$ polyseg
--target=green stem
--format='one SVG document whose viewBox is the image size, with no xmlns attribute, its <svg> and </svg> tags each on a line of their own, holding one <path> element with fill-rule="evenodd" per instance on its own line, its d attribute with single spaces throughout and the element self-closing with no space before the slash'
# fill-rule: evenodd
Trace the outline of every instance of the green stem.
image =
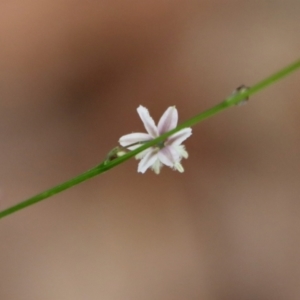
<svg viewBox="0 0 300 300">
<path fill-rule="evenodd" d="M 108 170 L 124 162 L 144 150 L 164 140 L 168 137 L 182 129 L 188 127 L 190 127 L 224 110 L 241 102 L 246 98 L 264 89 L 268 86 L 271 85 L 300 68 L 300 60 L 297 61 L 275 73 L 246 90 L 231 96 L 215 106 L 199 114 L 183 123 L 172 130 L 162 135 L 155 139 L 144 144 L 140 147 L 120 157 L 110 161 L 107 160 L 95 167 L 65 182 L 34 196 L 23 201 L 0 212 L 0 218 L 4 217 L 43 200 L 61 192 L 91 178 L 103 173 Z"/>
</svg>

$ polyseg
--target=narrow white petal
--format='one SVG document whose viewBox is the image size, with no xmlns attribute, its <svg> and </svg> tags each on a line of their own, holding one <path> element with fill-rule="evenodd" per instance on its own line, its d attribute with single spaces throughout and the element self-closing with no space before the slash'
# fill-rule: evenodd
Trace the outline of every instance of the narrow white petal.
<svg viewBox="0 0 300 300">
<path fill-rule="evenodd" d="M 137 111 L 143 123 L 146 130 L 152 138 L 154 138 L 158 137 L 158 130 L 156 126 L 154 121 L 150 115 L 148 109 L 140 105 L 137 109 Z"/>
<path fill-rule="evenodd" d="M 153 151 L 153 150 L 151 147 L 139 153 L 134 157 L 138 160 L 139 160 L 143 158 L 147 153 Z"/>
<path fill-rule="evenodd" d="M 172 145 L 173 149 L 174 147 L 181 158 L 182 157 L 186 159 L 188 158 L 188 153 L 185 149 L 185 146 L 183 145 Z"/>
<path fill-rule="evenodd" d="M 174 166 L 174 164 L 179 158 L 178 154 L 171 149 L 171 147 L 167 147 L 169 146 L 165 147 L 158 152 L 158 157 L 161 162 L 167 166 L 172 167 Z"/>
<path fill-rule="evenodd" d="M 180 162 L 176 162 L 174 165 L 174 169 L 180 172 L 180 173 L 184 172 L 184 169 Z"/>
<path fill-rule="evenodd" d="M 158 158 L 157 156 L 157 152 L 155 151 L 149 151 L 141 160 L 138 166 L 138 172 L 145 173 L 146 170 L 153 165 Z"/>
<path fill-rule="evenodd" d="M 180 161 L 182 157 L 181 156 L 180 154 L 174 146 L 173 145 L 171 146 L 167 146 L 164 148 L 168 148 L 172 155 L 174 162 L 176 161 Z"/>
<path fill-rule="evenodd" d="M 122 136 L 119 140 L 119 142 L 121 146 L 125 147 L 132 144 L 144 141 L 148 141 L 152 139 L 150 135 L 146 133 L 132 133 Z M 136 145 L 138 146 L 133 148 L 136 148 L 140 146 L 141 145 Z"/>
<path fill-rule="evenodd" d="M 152 166 L 152 170 L 157 174 L 159 174 L 162 167 L 162 164 L 159 159 L 157 159 Z"/>
<path fill-rule="evenodd" d="M 166 143 L 168 145 L 179 145 L 185 140 L 189 137 L 190 137 L 192 133 L 192 129 L 190 128 L 184 128 L 170 137 L 168 139 Z"/>
<path fill-rule="evenodd" d="M 157 126 L 159 134 L 162 134 L 173 129 L 177 126 L 178 118 L 178 112 L 175 106 L 171 106 L 173 107 L 169 107 L 164 113 L 160 119 Z"/>
</svg>

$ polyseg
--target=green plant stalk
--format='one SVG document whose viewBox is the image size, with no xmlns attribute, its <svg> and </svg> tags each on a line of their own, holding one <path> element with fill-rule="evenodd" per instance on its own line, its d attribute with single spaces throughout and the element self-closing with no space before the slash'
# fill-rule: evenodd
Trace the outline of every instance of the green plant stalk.
<svg viewBox="0 0 300 300">
<path fill-rule="evenodd" d="M 0 218 L 7 216 L 50 197 L 74 186 L 82 182 L 94 177 L 107 171 L 126 161 L 127 160 L 146 149 L 157 144 L 173 134 L 184 128 L 193 126 L 198 123 L 206 119 L 215 115 L 228 108 L 238 104 L 248 97 L 262 90 L 280 80 L 300 68 L 300 60 L 298 60 L 249 88 L 229 97 L 222 102 L 211 108 L 201 113 L 181 124 L 174 129 L 168 132 L 163 134 L 157 138 L 146 143 L 140 147 L 132 151 L 131 151 L 120 157 L 112 160 L 105 160 L 100 164 L 93 168 L 65 182 L 55 186 L 45 191 L 23 201 L 0 212 Z"/>
</svg>

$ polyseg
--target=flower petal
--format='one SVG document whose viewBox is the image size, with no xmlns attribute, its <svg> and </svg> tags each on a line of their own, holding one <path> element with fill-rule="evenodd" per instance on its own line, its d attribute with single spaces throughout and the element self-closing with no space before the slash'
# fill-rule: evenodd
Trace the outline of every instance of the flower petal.
<svg viewBox="0 0 300 300">
<path fill-rule="evenodd" d="M 149 151 L 141 160 L 138 166 L 138 172 L 145 173 L 145 171 L 155 163 L 158 158 L 157 155 L 157 151 L 155 150 L 151 151 Z"/>
<path fill-rule="evenodd" d="M 137 111 L 143 123 L 146 130 L 152 138 L 154 138 L 158 137 L 158 130 L 156 126 L 154 121 L 150 115 L 148 109 L 140 105 L 137 109 Z"/>
<path fill-rule="evenodd" d="M 186 159 L 188 158 L 188 152 L 186 150 L 184 145 L 172 145 L 173 148 L 177 151 L 178 155 L 182 158 L 182 157 Z"/>
<path fill-rule="evenodd" d="M 157 126 L 159 134 L 162 134 L 170 130 L 175 128 L 177 126 L 178 118 L 178 112 L 175 106 L 171 106 L 166 110 L 160 119 Z"/>
<path fill-rule="evenodd" d="M 181 173 L 185 172 L 184 171 L 184 169 L 180 162 L 176 162 L 174 165 L 174 169 L 180 172 Z"/>
<path fill-rule="evenodd" d="M 152 170 L 156 173 L 154 174 L 159 174 L 162 167 L 162 164 L 159 159 L 157 159 L 152 166 Z"/>
<path fill-rule="evenodd" d="M 145 141 L 149 141 L 152 139 L 150 135 L 146 133 L 132 133 L 122 136 L 119 140 L 119 142 L 121 146 L 126 147 L 129 145 Z M 135 149 L 141 145 L 139 144 L 129 147 L 131 151 L 132 150 Z"/>
<path fill-rule="evenodd" d="M 169 145 L 179 145 L 185 140 L 189 137 L 190 137 L 192 133 L 192 129 L 190 128 L 185 128 L 181 130 L 168 138 L 166 144 Z"/>
<path fill-rule="evenodd" d="M 172 167 L 174 166 L 174 164 L 179 158 L 178 154 L 172 150 L 172 147 L 168 146 L 163 148 L 158 152 L 158 157 L 161 162 L 167 166 Z"/>
<path fill-rule="evenodd" d="M 143 158 L 147 153 L 153 151 L 153 147 L 152 149 L 151 147 L 139 153 L 134 157 L 138 160 L 139 160 Z"/>
</svg>

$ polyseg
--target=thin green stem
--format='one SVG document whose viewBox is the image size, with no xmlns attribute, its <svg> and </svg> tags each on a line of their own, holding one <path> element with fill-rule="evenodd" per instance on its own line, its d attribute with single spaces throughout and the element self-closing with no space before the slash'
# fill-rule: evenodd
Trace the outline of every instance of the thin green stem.
<svg viewBox="0 0 300 300">
<path fill-rule="evenodd" d="M 103 173 L 110 169 L 111 169 L 122 163 L 146 149 L 157 144 L 173 134 L 184 128 L 193 126 L 198 123 L 208 118 L 213 116 L 230 107 L 238 104 L 248 97 L 262 90 L 280 80 L 300 68 L 300 60 L 298 60 L 293 63 L 254 85 L 250 88 L 244 90 L 229 97 L 222 102 L 211 108 L 199 114 L 183 123 L 172 130 L 159 136 L 159 137 L 144 144 L 140 147 L 121 156 L 112 160 L 106 160 L 99 165 L 65 182 L 23 201 L 0 212 L 0 219 L 29 206 L 39 202 L 63 191 L 91 178 Z"/>
</svg>

